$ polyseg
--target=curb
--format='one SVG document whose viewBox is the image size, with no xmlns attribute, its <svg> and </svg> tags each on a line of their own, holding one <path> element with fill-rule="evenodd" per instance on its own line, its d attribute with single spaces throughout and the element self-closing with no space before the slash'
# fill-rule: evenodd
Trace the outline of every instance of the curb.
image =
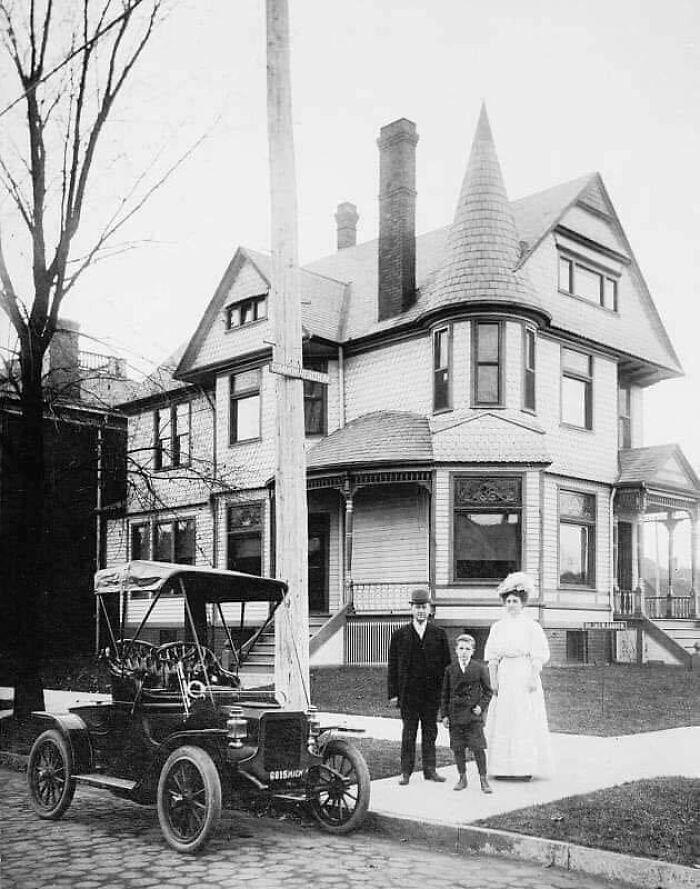
<svg viewBox="0 0 700 889">
<path fill-rule="evenodd" d="M 589 875 L 623 882 L 638 889 L 700 889 L 700 870 L 667 862 L 630 856 L 615 852 L 581 846 L 571 843 L 498 830 L 467 825 L 458 826 L 443 822 L 426 820 L 416 821 L 376 811 L 370 811 L 367 822 L 371 829 L 392 839 L 405 840 L 410 839 L 434 847 L 439 846 L 461 854 L 476 854 L 500 856 L 533 862 L 546 867 L 552 866 Z"/>
</svg>

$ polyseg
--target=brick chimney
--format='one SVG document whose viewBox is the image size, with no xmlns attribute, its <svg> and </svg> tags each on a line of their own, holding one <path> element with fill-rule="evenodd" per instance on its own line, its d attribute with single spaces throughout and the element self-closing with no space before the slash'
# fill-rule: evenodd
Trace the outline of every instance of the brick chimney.
<svg viewBox="0 0 700 889">
<path fill-rule="evenodd" d="M 378 320 L 382 320 L 399 314 L 409 308 L 416 301 L 415 262 L 415 148 L 419 138 L 414 123 L 403 118 L 381 128 L 378 143 L 380 154 L 378 277 L 379 284 L 378 301 Z"/>
<path fill-rule="evenodd" d="M 58 323 L 49 347 L 49 386 L 60 398 L 80 399 L 80 380 L 79 323 L 71 320 L 61 319 Z"/>
<path fill-rule="evenodd" d="M 357 240 L 357 224 L 359 217 L 356 206 L 350 202 L 343 202 L 338 205 L 335 217 L 337 228 L 337 249 L 340 250 L 350 247 L 355 247 Z"/>
</svg>

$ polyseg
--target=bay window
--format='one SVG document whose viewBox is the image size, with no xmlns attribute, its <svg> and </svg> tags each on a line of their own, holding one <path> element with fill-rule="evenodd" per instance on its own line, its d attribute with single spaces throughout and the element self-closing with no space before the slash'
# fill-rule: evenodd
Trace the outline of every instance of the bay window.
<svg viewBox="0 0 700 889">
<path fill-rule="evenodd" d="M 509 573 L 521 569 L 522 536 L 521 518 L 522 506 L 522 478 L 516 477 L 455 476 L 453 480 L 453 581 L 500 581 Z"/>
</svg>

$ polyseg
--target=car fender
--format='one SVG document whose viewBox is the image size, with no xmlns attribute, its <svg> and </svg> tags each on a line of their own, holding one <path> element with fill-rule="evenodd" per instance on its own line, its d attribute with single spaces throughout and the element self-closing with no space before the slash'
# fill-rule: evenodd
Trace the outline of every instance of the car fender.
<svg viewBox="0 0 700 889">
<path fill-rule="evenodd" d="M 92 748 L 87 727 L 84 721 L 74 713 L 49 713 L 44 711 L 32 713 L 33 717 L 39 724 L 41 732 L 51 727 L 59 730 L 68 743 L 71 753 L 74 773 L 79 774 L 91 771 L 92 761 Z"/>
<path fill-rule="evenodd" d="M 160 746 L 157 757 L 160 766 L 177 747 L 188 745 L 200 747 L 210 754 L 220 772 L 226 765 L 226 750 L 227 738 L 226 733 L 218 729 L 181 731 L 167 737 Z"/>
</svg>

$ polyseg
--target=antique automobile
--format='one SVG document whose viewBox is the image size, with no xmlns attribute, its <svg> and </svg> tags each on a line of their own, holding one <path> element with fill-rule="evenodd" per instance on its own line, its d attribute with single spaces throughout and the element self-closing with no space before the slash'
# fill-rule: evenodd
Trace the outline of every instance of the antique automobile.
<svg viewBox="0 0 700 889">
<path fill-rule="evenodd" d="M 304 803 L 323 828 L 339 834 L 358 828 L 368 810 L 370 789 L 369 771 L 361 754 L 338 727 L 321 727 L 315 708 L 289 709 L 271 687 L 244 688 L 237 667 L 255 638 L 243 641 L 246 614 L 256 613 L 262 617 L 255 636 L 269 626 L 287 593 L 284 582 L 230 571 L 136 560 L 95 574 L 95 594 L 107 635 L 101 655 L 111 678 L 112 701 L 76 706 L 65 713 L 35 713 L 40 725 L 29 759 L 27 780 L 31 805 L 40 818 L 59 819 L 69 808 L 77 785 L 90 785 L 142 804 L 155 804 L 165 840 L 179 852 L 192 853 L 202 849 L 216 829 L 223 806 L 233 806 L 241 796 L 252 792 Z M 149 617 L 176 601 L 182 610 L 183 638 L 158 645 L 149 640 Z M 134 602 L 144 613 L 131 637 L 125 638 L 127 605 Z M 233 660 L 229 664 L 212 649 L 218 645 Z"/>
</svg>

